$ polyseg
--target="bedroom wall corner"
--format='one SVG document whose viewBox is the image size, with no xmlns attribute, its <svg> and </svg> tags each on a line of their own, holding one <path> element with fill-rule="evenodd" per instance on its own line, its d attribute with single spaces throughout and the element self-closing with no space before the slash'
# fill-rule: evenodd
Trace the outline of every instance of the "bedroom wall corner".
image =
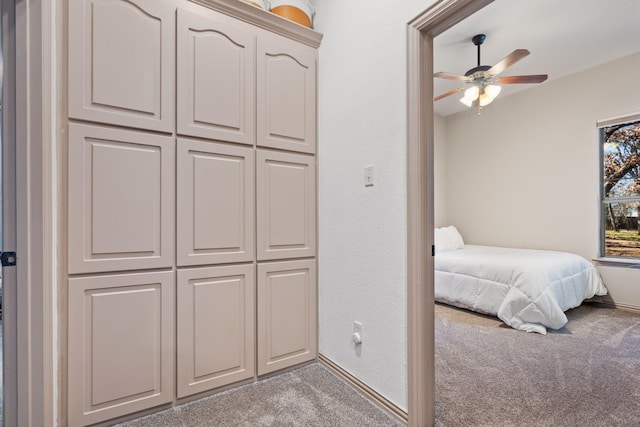
<svg viewBox="0 0 640 427">
<path fill-rule="evenodd" d="M 406 166 L 407 124 L 406 103 L 407 23 L 430 5 L 431 1 L 413 0 L 372 5 L 367 0 L 316 0 L 315 29 L 324 34 L 319 53 L 318 137 L 319 175 L 319 352 L 365 383 L 401 409 L 407 410 L 407 251 Z M 355 320 L 363 323 L 363 344 L 359 349 L 354 346 L 351 336 Z M 364 168 L 368 165 L 374 165 L 374 187 L 364 187 Z"/>
</svg>

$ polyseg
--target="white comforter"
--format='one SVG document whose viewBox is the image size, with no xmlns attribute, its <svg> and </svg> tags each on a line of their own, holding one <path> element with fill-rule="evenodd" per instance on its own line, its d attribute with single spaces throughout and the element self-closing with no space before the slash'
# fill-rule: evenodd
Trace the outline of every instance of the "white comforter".
<svg viewBox="0 0 640 427">
<path fill-rule="evenodd" d="M 515 329 L 546 334 L 546 327 L 557 329 L 562 327 L 569 321 L 563 311 L 579 306 L 584 300 L 597 295 L 606 295 L 607 291 L 596 268 L 585 259 L 577 255 L 561 252 L 466 245 L 463 249 L 437 253 L 435 260 L 435 300 L 453 305 L 496 316 Z"/>
</svg>

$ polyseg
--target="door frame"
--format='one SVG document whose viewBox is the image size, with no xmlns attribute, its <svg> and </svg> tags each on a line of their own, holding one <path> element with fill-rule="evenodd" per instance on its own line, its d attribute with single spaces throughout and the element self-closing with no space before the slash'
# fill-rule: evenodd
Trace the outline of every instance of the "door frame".
<svg viewBox="0 0 640 427">
<path fill-rule="evenodd" d="M 492 2 L 494 0 L 440 0 L 408 23 L 407 30 L 407 224 L 407 300 L 408 346 L 407 350 L 408 366 L 408 425 L 413 427 L 434 425 L 435 420 L 435 381 L 434 260 L 432 254 L 434 219 L 434 166 L 433 151 L 434 147 L 433 68 L 433 38 Z"/>
<path fill-rule="evenodd" d="M 57 112 L 53 105 L 54 75 L 52 71 L 55 39 L 53 35 L 55 2 L 48 0 L 2 0 L 2 40 L 4 56 L 3 111 L 3 249 L 17 251 L 17 266 L 3 268 L 4 386 L 4 425 L 8 427 L 19 426 L 54 426 L 56 417 L 55 356 L 54 310 L 56 245 L 54 240 L 56 195 L 54 168 L 55 151 L 54 125 Z"/>
</svg>

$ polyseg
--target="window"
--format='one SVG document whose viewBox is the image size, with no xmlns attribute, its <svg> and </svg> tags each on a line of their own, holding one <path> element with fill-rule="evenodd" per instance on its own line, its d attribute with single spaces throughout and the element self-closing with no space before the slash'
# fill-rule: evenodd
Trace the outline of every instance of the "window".
<svg viewBox="0 0 640 427">
<path fill-rule="evenodd" d="M 640 120 L 604 125 L 600 129 L 600 137 L 602 166 L 601 179 L 602 221 L 601 256 L 640 259 Z"/>
</svg>

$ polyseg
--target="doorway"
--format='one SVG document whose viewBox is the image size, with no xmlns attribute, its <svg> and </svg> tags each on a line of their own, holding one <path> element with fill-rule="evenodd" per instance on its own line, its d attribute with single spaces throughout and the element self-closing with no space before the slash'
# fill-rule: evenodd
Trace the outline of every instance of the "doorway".
<svg viewBox="0 0 640 427">
<path fill-rule="evenodd" d="M 433 81 L 433 38 L 492 2 L 494 0 L 440 0 L 408 23 L 407 31 L 407 208 L 407 258 L 408 374 L 408 418 L 410 427 L 433 425 L 435 420 L 434 311 L 434 276 L 432 251 L 433 245 L 434 210 L 433 157 L 434 140 Z"/>
</svg>

